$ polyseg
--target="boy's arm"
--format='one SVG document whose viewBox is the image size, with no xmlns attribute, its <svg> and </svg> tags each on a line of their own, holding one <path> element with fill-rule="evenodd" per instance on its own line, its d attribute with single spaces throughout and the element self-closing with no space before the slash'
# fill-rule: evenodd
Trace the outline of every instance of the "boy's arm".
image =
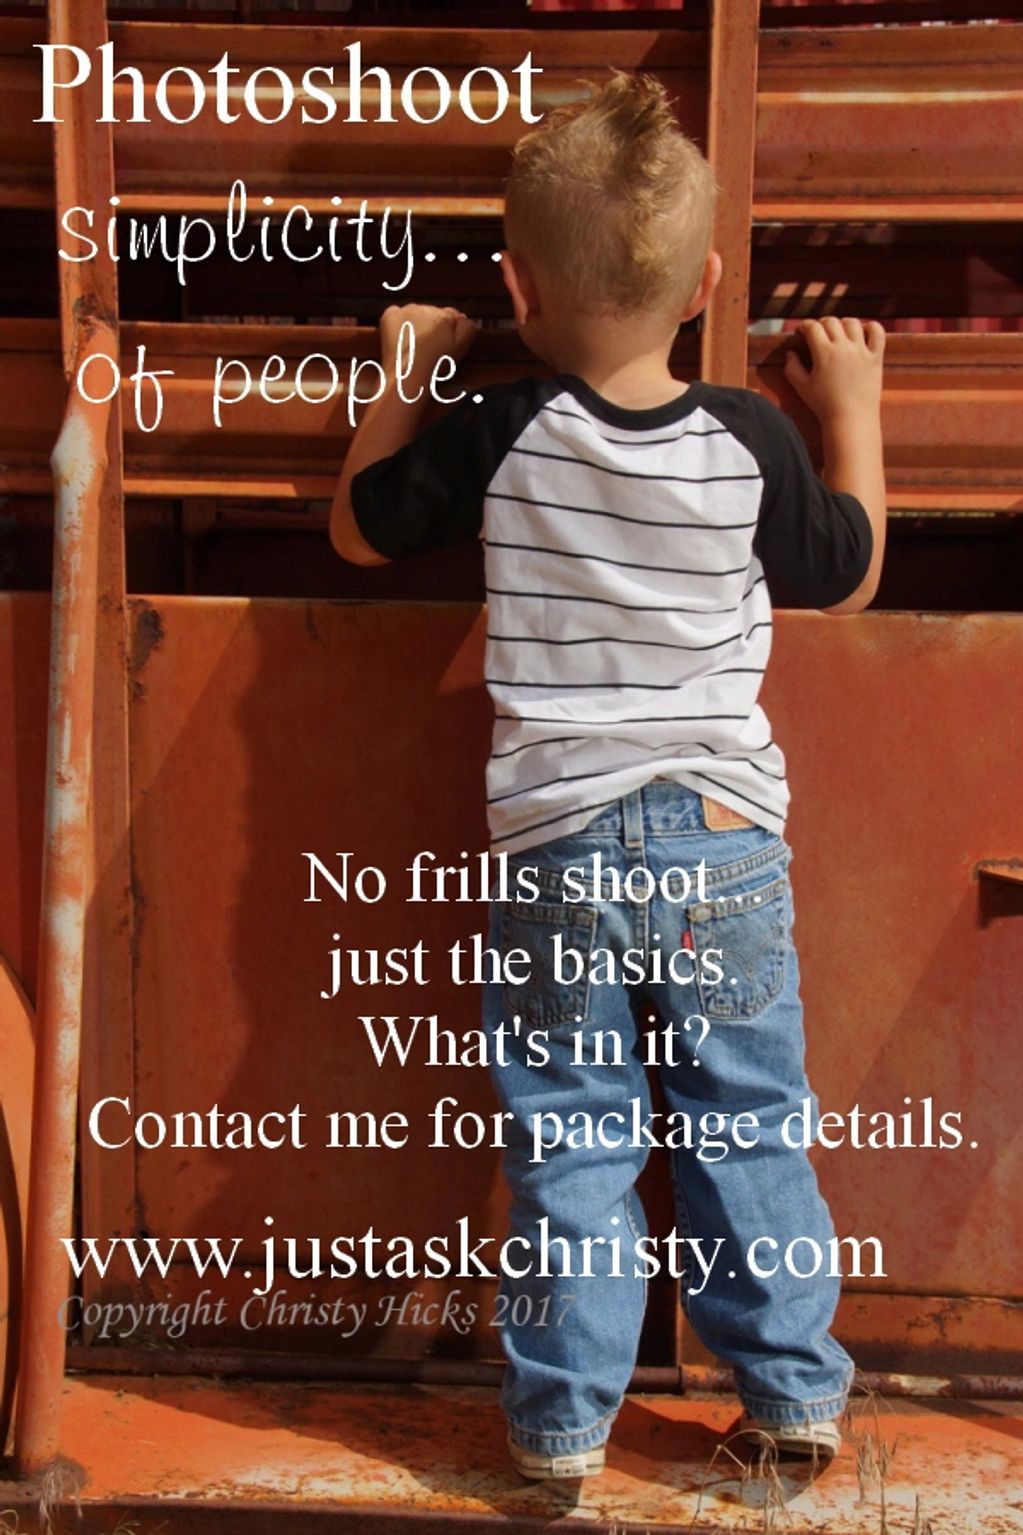
<svg viewBox="0 0 1023 1535">
<path fill-rule="evenodd" d="M 429 386 L 436 363 L 446 354 L 457 361 L 469 347 L 478 327 L 457 310 L 420 305 L 390 306 L 381 317 L 381 352 L 387 377 L 385 391 L 365 409 L 349 447 L 331 507 L 329 527 L 331 541 L 336 552 L 351 563 L 368 566 L 388 563 L 388 557 L 369 544 L 358 528 L 352 503 L 351 486 L 356 474 L 399 451 L 417 435 L 430 399 Z M 411 324 L 415 350 L 411 368 L 402 381 L 406 399 L 399 396 L 394 368 L 401 328 Z"/>
<path fill-rule="evenodd" d="M 786 354 L 784 373 L 820 421 L 824 454 L 824 483 L 832 490 L 851 494 L 862 504 L 871 525 L 872 549 L 869 565 L 859 585 L 846 599 L 823 610 L 838 615 L 860 612 L 873 600 L 879 583 L 885 543 L 887 513 L 880 415 L 881 384 L 885 334 L 879 322 L 871 321 L 865 326 L 857 319 L 830 316 L 821 321 L 805 319 L 799 327 L 809 347 L 813 370 L 808 370 L 794 350 Z"/>
</svg>

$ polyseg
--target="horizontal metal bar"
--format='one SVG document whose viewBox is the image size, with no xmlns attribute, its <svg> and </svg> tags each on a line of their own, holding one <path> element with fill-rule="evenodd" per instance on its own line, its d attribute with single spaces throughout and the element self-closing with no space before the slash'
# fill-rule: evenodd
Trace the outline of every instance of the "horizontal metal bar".
<svg viewBox="0 0 1023 1535">
<path fill-rule="evenodd" d="M 1009 22 L 995 26 L 766 28 L 760 34 L 753 214 L 761 219 L 1017 220 L 1023 207 L 1023 161 L 1016 148 L 1023 134 L 1023 25 Z M 170 130 L 154 111 L 150 123 L 123 123 L 114 129 L 120 192 L 125 210 L 210 211 L 239 175 L 255 196 L 272 195 L 327 212 L 332 194 L 412 207 L 421 214 L 495 217 L 511 148 L 524 127 L 513 103 L 493 125 L 478 125 L 451 111 L 436 123 L 358 124 L 340 131 L 302 122 L 294 112 L 269 131 L 243 112 L 235 123 L 221 123 L 208 110 Z M 187 64 L 201 72 L 226 52 L 243 72 L 271 62 L 298 79 L 309 64 L 344 63 L 347 44 L 360 40 L 366 65 L 382 63 L 398 72 L 429 62 L 455 79 L 481 63 L 509 71 L 531 50 L 543 73 L 536 78 L 536 103 L 543 108 L 581 93 L 580 72 L 603 70 L 606 61 L 658 74 L 677 101 L 680 120 L 702 143 L 706 118 L 706 33 L 691 30 L 449 29 L 224 26 L 123 22 L 110 27 L 117 62 L 141 68 L 151 96 L 156 78 L 169 66 Z M 9 206 L 37 206 L 50 180 L 48 128 L 35 123 L 39 68 L 31 45 L 43 36 L 30 22 L 0 21 L 0 198 Z M 437 177 L 438 149 L 444 152 L 444 177 Z M 127 106 L 126 83 L 117 101 Z"/>
<path fill-rule="evenodd" d="M 316 500 L 330 497 L 350 432 L 346 400 L 339 391 L 326 405 L 281 399 L 292 388 L 296 363 L 314 353 L 333 360 L 341 389 L 351 360 L 375 356 L 378 335 L 373 328 L 260 325 L 187 325 L 146 323 L 121 326 L 124 368 L 130 374 L 144 345 L 147 368 L 173 368 L 174 377 L 163 381 L 166 411 L 157 431 L 143 432 L 135 420 L 134 387 L 127 376 L 122 389 L 126 429 L 125 490 L 136 496 L 207 497 L 230 500 Z M 1017 514 L 1023 511 L 1023 445 L 1017 427 L 1023 413 L 1023 334 L 893 334 L 887 341 L 883 417 L 889 500 L 895 514 Z M 38 321 L 4 321 L 0 327 L 0 353 L 8 386 L 0 385 L 0 488 L 16 493 L 47 493 L 49 445 L 59 427 L 63 385 L 54 326 Z M 816 422 L 785 383 L 782 367 L 785 351 L 801 344 L 792 336 L 750 336 L 748 385 L 776 399 L 795 417 L 815 455 L 818 450 Z M 531 372 L 534 364 L 513 332 L 484 330 L 474 348 L 460 385 L 469 391 Z M 218 356 L 244 362 L 254 380 L 244 400 L 224 406 L 220 429 L 213 424 L 212 382 Z M 686 333 L 677 346 L 672 362 L 680 378 L 696 375 L 695 337 Z M 261 399 L 257 384 L 264 362 L 273 355 L 286 359 L 286 372 Z M 322 360 L 305 368 L 307 394 L 325 393 L 330 383 L 329 366 Z"/>
<path fill-rule="evenodd" d="M 282 510 L 249 508 L 232 511 L 231 502 L 303 503 L 329 501 L 336 487 L 336 474 L 267 473 L 260 476 L 225 470 L 219 474 L 157 473 L 138 467 L 124 475 L 125 494 L 137 498 L 156 499 L 162 497 L 208 499 L 226 503 L 210 521 L 237 527 L 296 527 L 296 517 Z M 1023 491 L 992 492 L 922 488 L 888 491 L 889 518 L 916 521 L 923 515 L 942 520 L 949 519 L 991 520 L 1023 515 Z M 49 497 L 53 485 L 46 471 L 0 467 L 0 487 L 5 493 Z M 302 529 L 327 527 L 326 509 L 303 514 Z"/>
<path fill-rule="evenodd" d="M 854 1378 L 853 1399 L 861 1393 L 873 1392 L 886 1397 L 900 1398 L 966 1400 L 1000 1400 L 1017 1401 L 1023 1398 L 1023 1376 L 995 1375 L 979 1375 L 930 1376 L 882 1371 L 858 1370 Z M 731 1392 L 734 1388 L 730 1372 L 718 1366 L 683 1365 L 684 1386 L 691 1391 Z"/>
<path fill-rule="evenodd" d="M 340 1357 L 328 1354 L 301 1354 L 267 1351 L 244 1351 L 116 1347 L 112 1348 L 70 1345 L 67 1358 L 71 1369 L 85 1372 L 205 1375 L 259 1379 L 281 1379 L 422 1384 L 426 1385 L 499 1386 L 505 1369 L 501 1361 L 457 1359 L 414 1359 Z M 683 1388 L 682 1369 L 674 1366 L 636 1366 L 628 1390 L 635 1392 L 678 1392 Z"/>
<path fill-rule="evenodd" d="M 239 1351 L 88 1346 L 77 1344 L 68 1347 L 69 1370 L 85 1373 L 194 1375 L 259 1379 L 371 1382 L 432 1385 L 499 1386 L 505 1369 L 503 1362 L 449 1359 L 406 1360 L 387 1358 L 347 1358 L 321 1354 L 302 1354 L 268 1351 Z M 986 1375 L 920 1376 L 907 1373 L 859 1371 L 856 1377 L 856 1391 L 875 1391 L 886 1396 L 967 1400 L 1023 1400 L 1023 1377 Z M 628 1388 L 631 1393 L 676 1393 L 682 1391 L 734 1393 L 733 1372 L 721 1366 L 686 1364 L 680 1367 L 645 1365 L 635 1367 Z"/>
<path fill-rule="evenodd" d="M 1023 206 L 1023 161 L 1016 150 L 1023 128 L 1023 29 L 1016 26 L 950 26 L 825 29 L 805 28 L 765 32 L 761 37 L 758 88 L 758 141 L 754 217 L 787 219 L 1017 219 Z"/>
<path fill-rule="evenodd" d="M 490 32 L 469 27 L 433 29 L 427 34 L 403 27 L 262 27 L 153 22 L 110 25 L 116 64 L 136 66 L 146 78 L 146 122 L 122 122 L 114 128 L 118 189 L 125 210 L 202 211 L 222 203 L 235 176 L 246 180 L 254 198 L 270 195 L 307 205 L 317 213 L 336 212 L 331 196 L 411 207 L 421 215 L 495 217 L 513 144 L 525 129 L 511 72 L 531 50 L 541 71 L 533 80 L 533 111 L 585 94 L 580 75 L 603 73 L 609 58 L 622 68 L 645 68 L 658 75 L 678 102 L 679 118 L 688 132 L 702 137 L 704 119 L 706 36 L 695 32 L 506 29 Z M 299 110 L 269 128 L 245 111 L 232 123 L 219 122 L 212 108 L 170 127 L 154 106 L 155 81 L 169 68 L 190 67 L 200 74 L 227 52 L 242 76 L 271 63 L 298 83 L 309 66 L 335 65 L 340 119 L 330 126 L 302 122 Z M 360 43 L 364 71 L 381 64 L 394 74 L 396 92 L 405 73 L 429 63 L 455 87 L 469 70 L 487 66 L 507 72 L 511 93 L 507 109 L 490 125 L 451 109 L 435 122 L 416 122 L 394 107 L 398 123 L 375 122 L 380 86 L 368 75 L 364 95 L 364 121 L 345 126 L 348 68 L 346 47 Z M 41 27 L 31 39 L 24 23 L 0 23 L 0 192 L 19 207 L 48 180 L 49 130 L 43 124 L 24 129 L 38 113 L 38 64 L 31 43 L 44 41 Z M 192 94 L 179 74 L 170 85 L 168 97 L 177 116 Z M 116 115 L 125 119 L 132 114 L 129 83 L 122 80 L 115 89 Z M 100 110 L 95 77 L 81 88 Z M 422 90 L 418 99 L 430 103 L 430 91 Z"/>
<path fill-rule="evenodd" d="M 1017 223 L 1023 216 L 1023 194 L 996 191 L 969 196 L 960 194 L 938 195 L 888 194 L 872 198 L 845 193 L 799 196 L 753 196 L 753 219 L 761 222 L 778 221 L 814 224 L 835 221 L 874 222 L 878 221 L 975 223 L 979 220 Z"/>
</svg>

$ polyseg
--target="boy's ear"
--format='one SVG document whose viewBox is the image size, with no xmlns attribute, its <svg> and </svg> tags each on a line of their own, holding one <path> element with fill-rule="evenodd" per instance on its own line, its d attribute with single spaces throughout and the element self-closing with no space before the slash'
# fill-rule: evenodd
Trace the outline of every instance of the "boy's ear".
<svg viewBox="0 0 1023 1535">
<path fill-rule="evenodd" d="M 708 254 L 700 282 L 682 316 L 681 321 L 692 319 L 703 310 L 721 279 L 723 268 L 722 260 L 717 250 L 711 250 Z"/>
<path fill-rule="evenodd" d="M 529 269 L 521 259 L 504 250 L 501 254 L 501 271 L 503 280 L 511 299 L 516 323 L 521 326 L 525 324 L 529 318 L 539 312 L 539 303 L 537 289 Z"/>
</svg>

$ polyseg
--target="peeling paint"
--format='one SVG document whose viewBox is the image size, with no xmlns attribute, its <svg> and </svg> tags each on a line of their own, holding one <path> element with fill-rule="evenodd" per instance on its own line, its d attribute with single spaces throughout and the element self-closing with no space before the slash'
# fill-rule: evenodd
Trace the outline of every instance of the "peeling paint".
<svg viewBox="0 0 1023 1535">
<path fill-rule="evenodd" d="M 133 697 L 140 699 L 145 697 L 146 690 L 140 676 L 145 667 L 152 652 L 163 644 L 165 633 L 163 618 L 158 609 L 144 602 L 131 603 L 133 621 L 132 626 L 131 653 L 129 665 L 132 676 L 131 684 Z"/>
</svg>

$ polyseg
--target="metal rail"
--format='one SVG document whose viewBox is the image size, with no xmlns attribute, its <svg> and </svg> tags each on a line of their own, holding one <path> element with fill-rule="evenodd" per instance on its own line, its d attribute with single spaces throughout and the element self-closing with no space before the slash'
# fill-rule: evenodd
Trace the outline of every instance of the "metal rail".
<svg viewBox="0 0 1023 1535">
<path fill-rule="evenodd" d="M 752 216 L 759 220 L 920 219 L 1017 221 L 1023 204 L 1023 163 L 1016 149 L 1023 131 L 1023 24 L 760 29 Z M 169 132 L 154 110 L 149 121 L 114 127 L 122 210 L 216 211 L 233 176 L 245 178 L 254 196 L 276 195 L 282 212 L 293 200 L 329 214 L 333 195 L 407 204 L 420 213 L 472 218 L 499 215 L 507 155 L 522 126 L 513 109 L 491 126 L 476 126 L 453 113 L 436 124 L 361 124 L 357 135 L 335 125 L 302 124 L 293 113 L 271 132 L 243 114 L 235 124 L 219 123 L 207 112 Z M 708 34 L 690 30 L 483 30 L 453 28 L 429 33 L 429 61 L 456 80 L 477 63 L 509 68 L 532 47 L 544 62 L 535 97 L 540 106 L 580 93 L 580 74 L 602 75 L 608 61 L 658 74 L 678 102 L 682 125 L 705 143 Z M 367 61 L 399 69 L 424 62 L 425 35 L 409 28 L 272 27 L 121 22 L 110 26 L 117 62 L 140 68 L 150 85 L 174 63 L 205 70 L 226 51 L 243 72 L 271 61 L 298 79 L 310 63 L 343 58 L 346 44 L 361 37 Z M 45 125 L 34 124 L 39 77 L 32 44 L 43 39 L 40 27 L 29 20 L 0 22 L 0 144 L 18 144 L 17 162 L 0 163 L 0 202 L 7 206 L 47 206 L 50 143 Z M 445 174 L 437 174 L 437 147 L 444 148 Z M 714 25 L 732 25 L 729 4 Z"/>
<path fill-rule="evenodd" d="M 134 367 L 139 345 L 146 345 L 147 366 L 174 369 L 174 378 L 166 382 L 166 412 L 158 432 L 145 434 L 134 423 L 133 384 L 123 385 L 127 493 L 147 498 L 216 496 L 229 503 L 329 499 L 350 430 L 343 396 L 321 406 L 280 398 L 292 388 L 299 360 L 319 351 L 333 358 L 343 380 L 350 358 L 374 356 L 376 332 L 365 327 L 143 324 L 121 326 L 126 372 Z M 1023 508 L 1023 448 L 1017 427 L 1023 407 L 1023 334 L 959 334 L 890 335 L 886 354 L 884 420 L 890 507 L 897 513 L 979 512 L 1009 514 Z M 44 446 L 60 426 L 56 406 L 61 375 L 53 357 L 55 327 L 43 321 L 8 321 L 0 325 L 0 359 L 9 357 L 19 379 L 0 418 L 0 491 L 42 494 L 48 487 Z M 784 402 L 814 443 L 814 425 L 785 386 L 780 363 L 793 338 L 748 337 L 748 385 Z M 474 348 L 461 387 L 473 388 L 526 372 L 532 364 L 514 335 L 485 331 Z M 221 428 L 212 423 L 212 382 L 218 355 L 245 360 L 253 380 L 244 399 L 223 407 Z M 680 376 L 693 376 L 697 370 L 696 335 L 680 339 L 673 361 Z M 259 398 L 260 369 L 271 354 L 285 358 L 286 374 Z M 324 363 L 306 369 L 306 392 L 313 397 L 330 382 Z M 268 514 L 239 509 L 230 516 L 259 522 Z M 229 393 L 237 394 L 241 373 L 230 376 Z"/>
<path fill-rule="evenodd" d="M 505 1371 L 504 1362 L 483 1360 L 400 1359 L 345 1357 L 323 1354 L 115 1346 L 90 1347 L 72 1344 L 67 1354 L 70 1368 L 94 1373 L 154 1375 L 159 1374 L 273 1380 L 476 1386 L 500 1386 Z M 856 1391 L 881 1393 L 884 1397 L 981 1401 L 1023 1399 L 1023 1377 L 991 1374 L 934 1376 L 863 1370 L 856 1373 Z M 629 1393 L 672 1394 L 693 1390 L 734 1396 L 734 1374 L 724 1366 L 687 1363 L 672 1366 L 636 1365 L 628 1386 Z"/>
</svg>

